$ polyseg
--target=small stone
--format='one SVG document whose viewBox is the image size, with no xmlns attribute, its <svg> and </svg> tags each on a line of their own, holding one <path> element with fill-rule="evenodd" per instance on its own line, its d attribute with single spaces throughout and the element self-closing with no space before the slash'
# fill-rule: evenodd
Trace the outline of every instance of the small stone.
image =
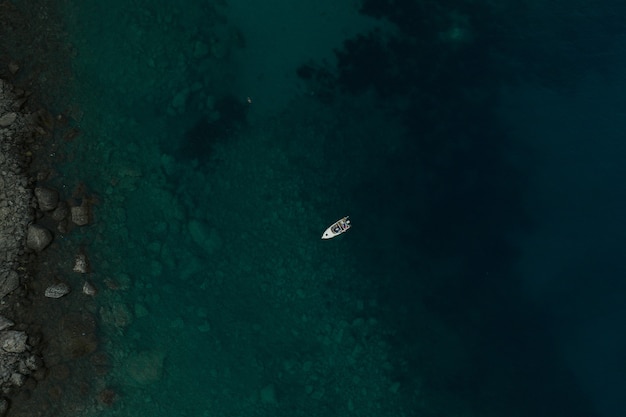
<svg viewBox="0 0 626 417">
<path fill-rule="evenodd" d="M 28 100 L 28 97 L 22 97 L 20 98 L 19 98 L 12 103 L 12 109 L 17 110 L 22 110 L 25 104 Z M 0 416 L 2 415 L 1 413 Z"/>
<path fill-rule="evenodd" d="M 27 247 L 37 252 L 40 252 L 44 249 L 50 244 L 52 240 L 52 233 L 45 228 L 35 224 L 31 224 L 28 228 L 27 235 L 27 241 L 26 243 Z"/>
<path fill-rule="evenodd" d="M 11 113 L 7 113 L 0 117 L 0 127 L 5 127 L 9 126 L 15 121 L 17 117 L 17 113 L 13 112 L 9 112 Z"/>
<path fill-rule="evenodd" d="M 86 255 L 82 253 L 80 253 L 76 255 L 75 260 L 75 264 L 73 268 L 74 273 L 75 272 L 84 274 L 88 272 L 88 261 Z"/>
<path fill-rule="evenodd" d="M 26 376 L 20 373 L 16 372 L 13 372 L 10 377 L 10 381 L 14 386 L 21 387 L 24 383 L 26 379 Z"/>
<path fill-rule="evenodd" d="M 0 316 L 0 331 L 6 330 L 14 325 L 14 322 L 3 316 Z"/>
<path fill-rule="evenodd" d="M 31 372 L 41 368 L 43 365 L 42 359 L 40 357 L 33 355 L 31 355 L 24 360 L 24 363 L 28 370 L 32 371 Z"/>
<path fill-rule="evenodd" d="M 65 283 L 58 283 L 48 287 L 45 291 L 44 296 L 50 298 L 58 298 L 62 297 L 67 294 L 71 291 L 71 288 Z"/>
<path fill-rule="evenodd" d="M 73 223 L 79 226 L 83 226 L 89 224 L 89 209 L 87 205 L 83 205 L 79 206 L 71 207 L 71 219 Z"/>
<path fill-rule="evenodd" d="M 45 187 L 36 187 L 34 191 L 38 204 L 40 211 L 50 211 L 55 210 L 59 202 L 59 194 L 57 190 Z"/>
<path fill-rule="evenodd" d="M 0 335 L 0 346 L 5 352 L 14 353 L 20 353 L 24 352 L 27 348 L 26 342 L 28 337 L 25 333 L 21 331 L 9 330 L 4 330 Z"/>
<path fill-rule="evenodd" d="M 82 289 L 83 293 L 90 296 L 95 296 L 97 291 L 94 285 L 87 281 L 85 281 Z"/>
<path fill-rule="evenodd" d="M 10 270 L 0 275 L 0 299 L 17 289 L 19 285 L 19 276 L 17 272 L 12 270 Z"/>
</svg>

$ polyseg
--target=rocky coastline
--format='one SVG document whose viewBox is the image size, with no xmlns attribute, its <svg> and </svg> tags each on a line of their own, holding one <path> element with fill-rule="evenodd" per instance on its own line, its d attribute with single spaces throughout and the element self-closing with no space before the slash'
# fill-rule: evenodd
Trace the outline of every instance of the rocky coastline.
<svg viewBox="0 0 626 417">
<path fill-rule="evenodd" d="M 102 378 L 108 371 L 108 356 L 98 349 L 100 345 L 96 332 L 97 305 L 94 300 L 97 290 L 93 282 L 90 261 L 84 249 L 66 239 L 74 229 L 91 224 L 93 197 L 87 196 L 84 186 L 79 184 L 70 196 L 58 191 L 53 184 L 58 179 L 53 168 L 40 162 L 54 137 L 63 134 L 64 116 L 54 117 L 46 110 L 31 102 L 37 101 L 26 91 L 0 77 L 0 255 L 3 259 L 0 263 L 0 417 L 47 415 L 53 408 L 58 415 L 86 415 L 87 410 L 95 412 L 102 407 L 111 405 L 116 395 Z"/>
<path fill-rule="evenodd" d="M 36 317 L 45 307 L 37 305 L 42 298 L 55 299 L 68 295 L 72 290 L 68 282 L 45 273 L 49 266 L 34 267 L 42 252 L 52 244 L 55 234 L 61 235 L 76 227 L 87 225 L 90 221 L 89 199 L 75 199 L 73 205 L 61 200 L 56 189 L 44 185 L 46 174 L 42 173 L 32 174 L 33 150 L 41 146 L 41 139 L 50 134 L 53 128 L 50 114 L 42 109 L 31 111 L 27 104 L 29 94 L 0 78 L 0 255 L 2 259 L 0 266 L 0 417 L 7 415 L 13 397 L 22 391 L 32 391 L 39 382 L 44 380 L 50 369 L 44 358 L 51 351 L 44 348 L 51 333 L 59 330 L 48 326 L 50 331 L 44 331 Z M 74 260 L 73 272 L 82 275 L 89 273 L 89 262 L 85 253 L 78 252 Z M 93 296 L 96 292 L 94 285 L 85 280 L 82 286 L 83 296 Z M 91 317 L 78 320 L 78 327 L 84 325 L 83 321 L 91 321 Z M 75 337 L 65 339 L 70 344 L 75 342 Z"/>
<path fill-rule="evenodd" d="M 41 379 L 44 375 L 43 363 L 37 347 L 37 340 L 26 333 L 27 324 L 12 321 L 10 315 L 19 299 L 7 296 L 17 290 L 24 281 L 29 256 L 27 246 L 28 241 L 42 249 L 49 243 L 52 237 L 50 233 L 33 225 L 34 215 L 34 196 L 27 172 L 31 156 L 28 146 L 41 131 L 36 125 L 37 114 L 25 112 L 25 104 L 28 98 L 26 92 L 15 88 L 4 80 L 0 80 L 0 253 L 2 257 L 0 270 L 0 415 L 5 415 L 9 407 L 11 394 L 24 385 L 29 378 Z"/>
<path fill-rule="evenodd" d="M 76 52 L 63 28 L 63 17 L 56 3 L 36 0 L 32 2 L 4 2 L 0 1 L 0 146 L 0 417 L 69 416 L 97 415 L 101 410 L 116 403 L 117 390 L 109 385 L 111 359 L 106 350 L 106 341 L 99 337 L 100 302 L 107 296 L 107 283 L 114 280 L 97 272 L 98 258 L 92 246 L 95 231 L 92 207 L 98 201 L 76 175 L 64 176 L 59 167 L 70 158 L 67 150 L 80 134 L 81 110 L 67 91 L 73 77 L 70 60 Z"/>
</svg>

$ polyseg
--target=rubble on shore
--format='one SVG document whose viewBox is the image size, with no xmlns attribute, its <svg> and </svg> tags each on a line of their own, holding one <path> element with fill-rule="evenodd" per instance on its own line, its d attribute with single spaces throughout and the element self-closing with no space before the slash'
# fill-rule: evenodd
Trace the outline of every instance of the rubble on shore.
<svg viewBox="0 0 626 417">
<path fill-rule="evenodd" d="M 37 134 L 33 122 L 35 115 L 24 111 L 24 106 L 27 96 L 25 92 L 15 88 L 3 80 L 0 80 L 0 255 L 2 259 L 0 263 L 0 309 L 3 313 L 9 307 L 5 299 L 21 285 L 25 268 L 23 266 L 30 245 L 36 246 L 35 250 L 43 250 L 51 241 L 52 235 L 47 229 L 33 224 L 34 212 L 32 205 L 33 193 L 26 174 L 30 156 L 27 143 Z M 8 396 L 14 389 L 22 386 L 30 376 L 38 379 L 43 377 L 42 361 L 28 334 L 24 331 L 26 326 L 20 323 L 16 324 L 10 318 L 0 315 L 0 415 L 4 415 L 9 406 Z"/>
</svg>

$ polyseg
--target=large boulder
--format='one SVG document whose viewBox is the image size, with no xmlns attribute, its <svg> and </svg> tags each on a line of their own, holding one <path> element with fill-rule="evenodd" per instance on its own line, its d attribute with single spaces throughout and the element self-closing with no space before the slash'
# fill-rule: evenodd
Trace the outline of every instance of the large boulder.
<svg viewBox="0 0 626 417">
<path fill-rule="evenodd" d="M 28 228 L 27 235 L 27 247 L 37 252 L 40 252 L 44 249 L 51 243 L 52 239 L 52 235 L 50 231 L 41 226 L 35 224 L 31 224 Z"/>
</svg>

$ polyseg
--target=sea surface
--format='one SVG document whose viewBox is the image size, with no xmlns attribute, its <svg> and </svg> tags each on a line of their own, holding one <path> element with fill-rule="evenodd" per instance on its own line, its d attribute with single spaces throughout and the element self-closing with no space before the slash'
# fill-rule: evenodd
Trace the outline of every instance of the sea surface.
<svg viewBox="0 0 626 417">
<path fill-rule="evenodd" d="M 56 251 L 70 260 L 53 268 L 74 285 L 75 292 L 47 308 L 62 309 L 61 317 L 93 317 L 95 338 L 70 357 L 50 355 L 51 379 L 30 401 L 46 402 L 46 415 L 181 417 L 281 416 L 438 417 L 614 417 L 626 415 L 626 336 L 624 242 L 626 126 L 626 4 L 615 1 L 535 1 L 317 0 L 45 1 L 14 1 L 16 8 L 42 22 L 28 30 L 56 33 L 56 77 L 39 76 L 33 83 L 44 87 L 53 77 L 57 91 L 40 95 L 62 126 L 42 155 L 55 172 L 43 181 L 69 198 L 88 195 L 94 217 L 91 225 L 56 236 Z M 67 271 L 75 250 L 90 257 L 90 280 L 99 290 L 93 301 L 80 293 L 81 279 Z M 320 240 L 323 230 L 342 216 L 350 216 L 353 228 L 332 240 Z"/>
</svg>

